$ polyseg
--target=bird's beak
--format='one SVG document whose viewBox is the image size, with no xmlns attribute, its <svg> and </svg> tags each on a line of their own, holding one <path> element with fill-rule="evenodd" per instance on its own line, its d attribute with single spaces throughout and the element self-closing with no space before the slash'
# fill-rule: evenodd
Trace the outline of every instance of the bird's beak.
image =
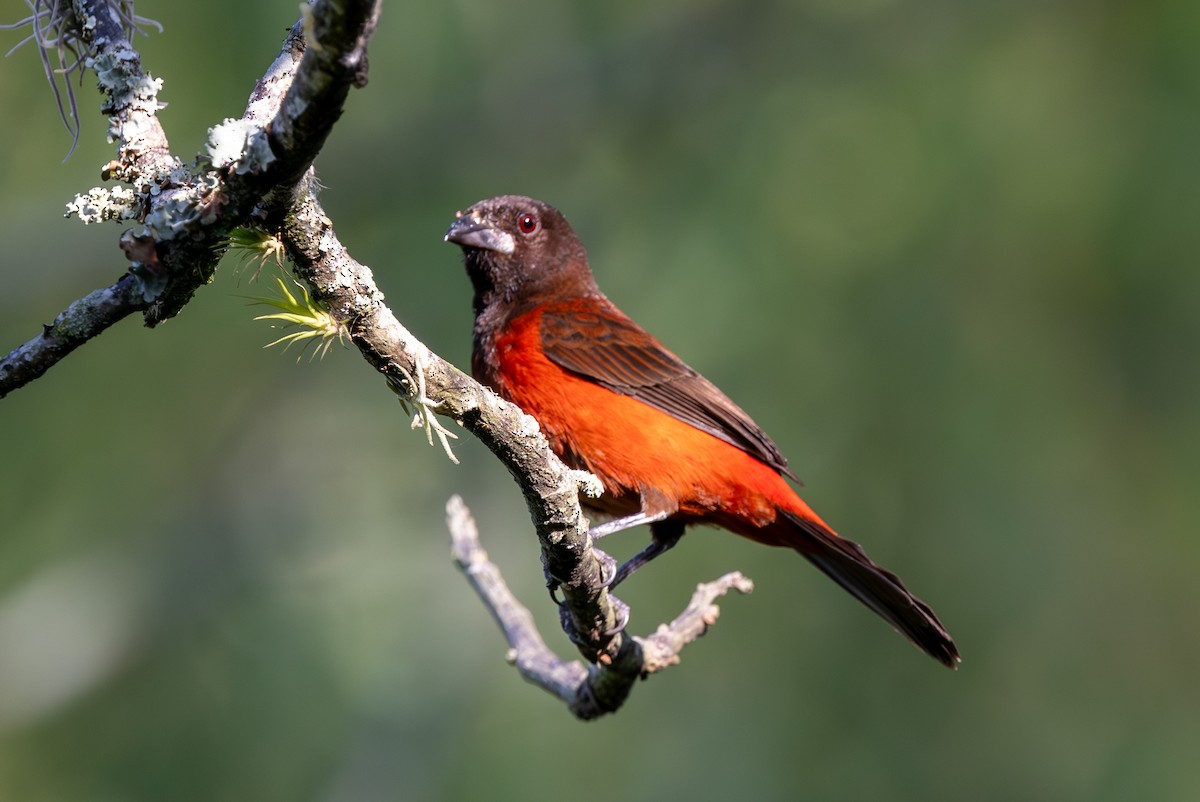
<svg viewBox="0 0 1200 802">
<path fill-rule="evenodd" d="M 444 237 L 445 241 L 457 244 L 464 248 L 473 248 L 493 251 L 505 254 L 512 254 L 515 249 L 515 241 L 511 235 L 470 214 L 460 215 L 449 228 Z"/>
</svg>

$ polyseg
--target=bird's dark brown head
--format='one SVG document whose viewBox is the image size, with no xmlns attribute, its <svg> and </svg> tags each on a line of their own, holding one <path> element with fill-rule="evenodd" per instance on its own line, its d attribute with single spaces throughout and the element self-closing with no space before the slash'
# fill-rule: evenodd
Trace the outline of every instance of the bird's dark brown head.
<svg viewBox="0 0 1200 802">
<path fill-rule="evenodd" d="M 475 290 L 475 309 L 477 317 L 491 307 L 501 307 L 510 314 L 520 311 L 535 299 L 542 301 L 580 294 L 598 293 L 588 265 L 585 250 L 567 221 L 558 210 L 542 202 L 524 196 L 502 196 L 478 202 L 459 214 L 445 234 L 445 240 L 459 245 L 463 251 L 466 268 Z"/>
</svg>

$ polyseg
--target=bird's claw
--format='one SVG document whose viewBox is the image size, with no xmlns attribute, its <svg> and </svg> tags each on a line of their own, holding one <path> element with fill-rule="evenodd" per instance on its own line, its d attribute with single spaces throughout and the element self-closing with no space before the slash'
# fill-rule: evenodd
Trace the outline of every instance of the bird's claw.
<svg viewBox="0 0 1200 802">
<path fill-rule="evenodd" d="M 630 616 L 630 607 L 625 603 L 616 597 L 610 595 L 610 599 L 613 605 L 616 620 L 613 625 L 604 632 L 605 637 L 611 638 L 624 631 L 629 622 Z"/>
<path fill-rule="evenodd" d="M 558 598 L 558 589 L 562 586 L 563 581 L 551 573 L 548 568 L 544 567 L 544 575 L 547 589 L 551 599 L 561 610 L 565 606 L 565 600 Z"/>
<path fill-rule="evenodd" d="M 615 559 L 602 550 L 593 547 L 593 552 L 599 562 L 600 570 L 600 586 L 611 590 L 613 581 L 618 573 L 618 567 Z"/>
</svg>

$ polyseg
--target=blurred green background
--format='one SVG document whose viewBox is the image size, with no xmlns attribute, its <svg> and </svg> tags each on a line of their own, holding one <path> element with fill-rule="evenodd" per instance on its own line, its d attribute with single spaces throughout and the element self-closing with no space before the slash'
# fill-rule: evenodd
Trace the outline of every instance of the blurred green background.
<svg viewBox="0 0 1200 802">
<path fill-rule="evenodd" d="M 481 519 L 485 543 L 560 654 L 574 656 L 554 622 L 524 505 L 502 466 L 465 434 L 456 467 L 412 431 L 392 395 L 355 352 L 336 348 L 321 362 L 260 347 L 276 336 L 243 297 L 268 291 L 232 258 L 180 317 L 151 332 L 128 319 L 0 406 L 0 800 L 298 800 L 651 799 L 1194 800 L 1200 797 L 1200 592 L 1200 412 L 1200 157 L 1200 5 L 1188 2 L 900 2 L 893 0 L 586 2 L 457 2 L 386 5 L 366 89 L 355 93 L 318 163 L 327 207 L 352 253 L 372 267 L 396 314 L 436 351 L 468 364 L 471 294 L 456 251 L 440 239 L 455 210 L 490 195 L 518 191 L 555 203 L 574 221 L 607 294 L 748 409 L 789 455 L 814 507 L 934 605 L 959 641 L 965 663 L 953 674 L 919 654 L 797 557 L 704 529 L 621 590 L 639 634 L 676 615 L 695 584 L 738 567 L 757 581 L 753 596 L 725 600 L 720 624 L 671 670 L 638 687 L 619 715 L 584 725 L 505 665 L 503 639 L 450 562 L 443 501 L 460 492 Z M 122 273 L 117 228 L 62 220 L 63 203 L 94 185 L 111 154 L 90 75 L 79 92 L 83 134 L 74 157 L 30 47 L 0 64 L 1 349 L 17 346 L 71 301 Z M 176 153 L 190 159 L 214 122 L 237 115 L 296 14 L 296 2 L 143 3 L 166 31 L 138 41 L 147 69 L 164 80 L 162 119 Z M 636 532 L 610 546 L 621 557 L 643 545 Z"/>
</svg>

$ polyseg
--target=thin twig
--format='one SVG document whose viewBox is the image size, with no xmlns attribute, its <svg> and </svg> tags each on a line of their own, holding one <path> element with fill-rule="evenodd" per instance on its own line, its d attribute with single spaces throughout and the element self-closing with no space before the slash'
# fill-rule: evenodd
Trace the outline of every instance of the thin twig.
<svg viewBox="0 0 1200 802">
<path fill-rule="evenodd" d="M 546 645 L 536 627 L 532 614 L 515 597 L 481 545 L 475 520 L 460 497 L 454 495 L 447 504 L 447 523 L 452 539 L 452 554 L 455 562 L 463 572 L 501 628 L 511 649 L 507 657 L 525 679 L 541 687 L 571 706 L 577 704 L 581 689 L 590 674 L 580 661 L 563 662 Z"/>
<path fill-rule="evenodd" d="M 687 608 L 669 624 L 660 625 L 655 633 L 641 640 L 644 656 L 646 673 L 654 673 L 679 662 L 679 654 L 682 649 L 706 633 L 707 629 L 715 624 L 720 612 L 716 600 L 735 590 L 743 595 L 753 592 L 753 581 L 736 571 L 724 575 L 711 582 L 699 584 Z"/>
<path fill-rule="evenodd" d="M 135 310 L 146 306 L 137 283 L 132 275 L 127 274 L 110 287 L 97 290 L 71 304 L 35 338 L 15 349 L 0 362 L 0 399 L 12 389 L 18 388 L 39 377 L 52 365 Z"/>
</svg>

